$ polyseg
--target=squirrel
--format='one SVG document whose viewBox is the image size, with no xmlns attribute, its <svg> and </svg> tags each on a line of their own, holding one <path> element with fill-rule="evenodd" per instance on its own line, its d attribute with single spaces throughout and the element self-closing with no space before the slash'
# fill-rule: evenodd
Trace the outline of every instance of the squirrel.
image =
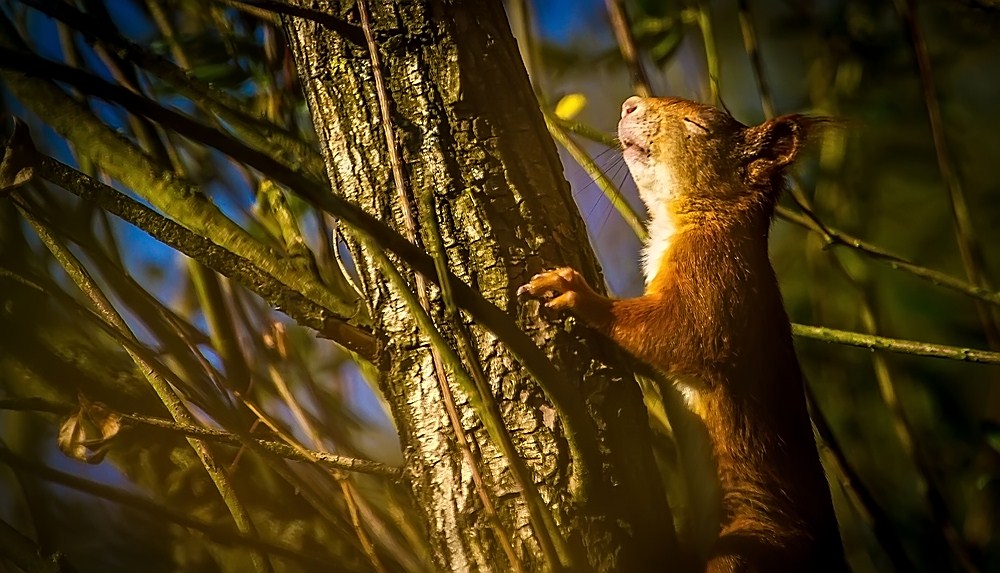
<svg viewBox="0 0 1000 573">
<path fill-rule="evenodd" d="M 705 569 L 706 573 L 754 573 L 848 571 L 829 488 L 818 454 L 805 401 L 802 375 L 793 346 L 790 324 L 768 254 L 768 233 L 778 198 L 784 187 L 784 174 L 822 119 L 789 114 L 747 127 L 721 109 L 681 99 L 632 97 L 623 103 L 618 132 L 626 162 L 649 213 L 648 236 L 642 259 L 646 287 L 642 297 L 614 300 L 595 293 L 576 270 L 563 268 L 537 274 L 517 292 L 535 297 L 555 295 L 545 306 L 571 312 L 643 363 L 671 377 L 707 431 L 722 495 L 722 521 Z"/>
</svg>

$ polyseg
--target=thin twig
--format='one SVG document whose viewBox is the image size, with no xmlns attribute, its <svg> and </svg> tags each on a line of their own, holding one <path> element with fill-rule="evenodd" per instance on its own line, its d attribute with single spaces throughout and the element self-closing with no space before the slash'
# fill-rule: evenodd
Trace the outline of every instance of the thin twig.
<svg viewBox="0 0 1000 573">
<path fill-rule="evenodd" d="M 797 324 L 792 323 L 792 332 L 796 336 L 873 350 L 883 350 L 903 354 L 939 358 L 983 364 L 1000 364 L 1000 353 L 991 351 L 965 348 L 865 334 L 822 327 Z"/>
<path fill-rule="evenodd" d="M 403 479 L 403 468 L 374 461 L 332 454 L 327 452 L 309 451 L 304 454 L 285 444 L 271 440 L 253 438 L 254 442 L 264 451 L 279 457 L 296 461 L 308 461 L 313 458 L 326 467 L 346 471 L 363 473 L 397 479 Z M 222 444 L 237 446 L 242 445 L 241 437 L 225 431 L 198 425 L 181 423 L 161 418 L 132 413 L 113 412 L 119 417 L 134 423 Z M 0 410 L 33 411 L 67 415 L 77 407 L 71 404 L 38 398 L 0 398 Z"/>
<path fill-rule="evenodd" d="M 330 476 L 337 481 L 344 496 L 352 526 L 364 553 L 375 570 L 384 573 L 385 569 L 370 538 L 359 521 L 356 505 L 356 501 L 352 495 L 351 488 L 345 486 L 345 479 L 335 471 L 331 471 Z M 312 455 L 310 451 L 288 432 L 284 430 L 274 417 L 265 412 L 261 407 L 240 394 L 236 394 L 244 405 L 256 415 L 258 419 L 274 432 L 287 444 L 300 454 L 306 457 L 313 463 L 318 463 L 319 459 Z M 284 385 L 283 379 L 278 374 L 276 370 L 272 367 L 270 372 L 284 403 L 289 405 L 300 426 L 314 442 L 312 447 L 317 448 L 322 446 L 321 440 L 304 414 Z"/>
<path fill-rule="evenodd" d="M 358 505 L 358 497 L 355 489 L 348 476 L 340 472 L 330 471 L 331 475 L 337 482 L 347 506 L 350 519 L 353 527 L 364 552 L 375 570 L 382 573 L 386 571 L 385 567 L 378 555 L 369 535 L 361 521 Z M 280 372 L 274 365 L 269 365 L 269 374 L 285 405 L 287 404 L 296 421 L 298 427 L 302 429 L 314 449 L 323 449 L 323 440 L 306 412 L 295 398 Z M 296 447 L 301 447 L 297 440 Z"/>
<path fill-rule="evenodd" d="M 340 471 L 330 473 L 338 481 L 345 495 L 351 492 L 348 509 L 358 515 L 350 518 L 359 527 L 362 519 L 370 532 L 380 543 L 380 549 L 395 558 L 404 569 L 414 572 L 418 567 L 415 556 L 412 552 L 418 544 L 403 541 L 397 537 L 403 531 L 392 531 L 386 520 L 390 511 L 386 504 L 393 504 L 392 500 L 378 499 L 374 508 L 369 498 L 372 494 L 370 487 L 360 491 L 352 476 Z M 282 378 L 274 378 L 280 394 L 295 402 L 324 403 L 320 385 L 329 390 L 329 382 L 320 384 L 309 367 L 307 358 L 302 355 L 298 345 L 277 342 L 286 335 L 278 322 L 274 324 L 275 343 L 268 344 L 295 373 L 309 394 L 303 399 L 296 399 Z M 326 450 L 326 442 L 335 443 L 339 455 L 358 450 L 350 444 L 350 436 L 342 431 L 334 428 L 306 409 L 299 407 L 297 416 L 301 421 L 300 426 L 305 428 L 314 450 Z M 408 485 L 402 483 L 382 482 L 381 486 L 386 489 Z M 326 432 L 325 437 L 321 434 L 320 429 Z M 344 482 L 351 487 L 345 489 Z M 402 524 L 392 523 L 401 528 Z M 329 416 L 329 410 L 323 410 Z"/>
<path fill-rule="evenodd" d="M 898 572 L 914 571 L 916 568 L 908 556 L 889 515 L 849 462 L 824 413 L 819 407 L 811 386 L 807 382 L 805 391 L 810 417 L 819 440 L 820 449 L 828 454 L 828 462 L 832 467 L 833 473 L 839 476 L 841 485 L 863 520 L 868 524 L 883 550 Z"/>
<path fill-rule="evenodd" d="M 542 59 L 539 52 L 538 43 L 535 37 L 533 25 L 536 20 L 531 16 L 534 3 L 528 0 L 511 0 L 505 4 L 506 10 L 512 31 L 516 39 L 516 43 L 523 63 L 533 90 L 542 107 L 545 105 L 544 86 L 545 75 L 538 73 L 538 64 Z"/>
<path fill-rule="evenodd" d="M 330 469 L 369 474 L 398 479 L 403 479 L 403 468 L 369 460 L 350 457 L 314 450 L 302 452 L 285 444 L 271 440 L 253 439 L 262 450 L 289 460 L 304 461 L 314 461 Z M 243 444 L 243 439 L 239 436 L 219 430 L 170 422 L 166 420 L 134 414 L 121 414 L 123 418 L 138 423 L 222 443 L 238 446 Z"/>
<path fill-rule="evenodd" d="M 981 246 L 975 234 L 971 217 L 958 172 L 955 167 L 947 141 L 928 51 L 915 12 L 913 0 L 896 0 L 896 5 L 907 31 L 918 66 L 920 82 L 926 106 L 939 169 L 950 199 L 954 227 L 961 257 L 968 279 L 976 286 L 992 289 L 983 261 Z M 977 302 L 977 308 L 987 340 L 991 348 L 1000 350 L 1000 328 L 990 307 Z"/>
<path fill-rule="evenodd" d="M 645 241 L 647 236 L 646 228 L 639 216 L 624 197 L 621 192 L 580 145 L 575 142 L 554 120 L 553 115 L 546 111 L 544 116 L 549 132 L 553 137 L 577 162 L 597 185 L 605 196 L 622 217 L 633 232 L 641 241 Z"/>
<path fill-rule="evenodd" d="M 433 190 L 427 190 L 422 194 L 420 203 L 431 239 L 428 244 L 428 249 L 436 263 L 441 287 L 441 294 L 446 310 L 446 317 L 450 323 L 458 348 L 460 361 L 468 365 L 468 369 L 475 384 L 475 391 L 484 407 L 483 423 L 507 460 L 519 488 L 528 492 L 524 497 L 526 505 L 534 515 L 543 519 L 551 519 L 551 513 L 530 507 L 536 499 L 540 500 L 534 484 L 513 443 L 499 407 L 484 373 L 484 369 L 472 341 L 472 336 L 456 304 L 447 274 L 447 254 L 437 217 Z M 491 499 L 483 486 L 481 496 L 500 543 L 503 548 L 514 571 L 524 572 L 524 565 L 516 554 Z M 463 452 L 468 451 L 468 463 L 476 464 L 467 440 L 462 434 L 458 441 L 462 446 Z M 546 521 L 546 528 L 552 531 L 558 531 L 554 522 Z M 482 480 L 479 472 L 475 471 L 472 478 Z M 449 409 L 449 416 L 455 415 L 458 425 L 457 413 Z"/>
<path fill-rule="evenodd" d="M 126 323 L 77 259 L 45 225 L 29 211 L 25 202 L 16 194 L 13 198 L 21 216 L 25 218 L 45 245 L 71 278 L 89 299 L 104 319 L 126 337 L 135 338 Z M 257 537 L 257 530 L 246 509 L 232 485 L 231 480 L 206 444 L 202 441 L 189 437 L 188 442 L 197 455 L 214 483 L 240 532 L 253 537 Z M 125 349 L 176 422 L 193 424 L 193 417 L 173 389 L 151 364 L 138 354 Z M 260 551 L 252 551 L 251 556 L 256 570 L 266 573 L 270 573 L 273 569 L 270 559 Z"/>
<path fill-rule="evenodd" d="M 975 286 L 945 273 L 915 264 L 900 256 L 834 228 L 817 222 L 815 215 L 802 214 L 778 205 L 777 212 L 778 217 L 819 234 L 828 245 L 848 247 L 887 265 L 891 268 L 904 271 L 929 281 L 934 284 L 995 305 L 1000 305 L 1000 293 Z"/>
<path fill-rule="evenodd" d="M 250 8 L 287 16 L 291 16 L 314 22 L 323 26 L 336 33 L 350 42 L 358 46 L 364 46 L 365 40 L 362 30 L 356 25 L 341 19 L 324 11 L 315 9 L 305 6 L 308 2 L 293 3 L 286 0 L 212 0 L 221 4 L 237 7 L 244 10 Z"/>
<path fill-rule="evenodd" d="M 651 97 L 653 93 L 649 79 L 639 54 L 623 0 L 606 0 L 605 2 L 612 29 L 615 35 L 622 57 L 629 72 L 633 89 L 636 95 L 643 97 Z"/>
<path fill-rule="evenodd" d="M 264 552 L 301 563 L 313 567 L 329 567 L 331 557 L 313 554 L 307 550 L 273 542 L 225 529 L 194 519 L 187 513 L 157 503 L 146 497 L 128 492 L 116 487 L 78 477 L 23 458 L 15 454 L 5 446 L 0 445 L 0 461 L 12 468 L 60 485 L 146 513 L 160 519 L 204 534 L 211 542 L 248 548 L 254 551 Z"/>
<path fill-rule="evenodd" d="M 750 13 L 748 0 L 738 0 L 738 16 L 745 48 L 751 63 L 760 98 L 763 114 L 768 119 L 774 117 L 775 112 L 773 102 L 767 81 L 763 71 L 763 65 L 754 25 Z"/>
<path fill-rule="evenodd" d="M 366 555 L 375 570 L 380 573 L 386 573 L 386 569 L 372 541 L 361 520 L 357 490 L 350 481 L 348 477 L 344 476 L 339 478 L 337 482 L 340 488 L 347 507 L 351 523 Z"/>
<path fill-rule="evenodd" d="M 710 11 L 710 6 L 708 0 L 699 0 L 698 7 L 694 9 L 694 20 L 701 33 L 705 53 L 709 86 L 709 97 L 712 104 L 717 106 L 721 103 L 720 82 L 720 66 L 714 34 Z"/>
<path fill-rule="evenodd" d="M 215 148 L 271 177 L 296 193 L 316 208 L 335 216 L 342 222 L 374 242 L 379 248 L 393 252 L 420 274 L 432 280 L 437 278 L 433 260 L 420 249 L 386 224 L 302 172 L 288 167 L 228 136 L 221 137 L 192 120 L 140 97 L 135 113 L 147 112 L 180 134 Z M 131 169 L 115 171 L 112 175 L 140 193 L 155 189 L 161 191 L 172 201 L 192 196 L 192 188 L 173 179 L 163 179 L 148 176 L 161 174 L 161 170 L 140 158 L 124 140 L 96 118 L 66 111 L 80 107 L 51 83 L 8 72 L 0 72 L 10 90 L 39 115 L 54 119 L 53 128 L 71 142 L 84 144 L 88 153 L 94 152 L 95 140 L 100 147 L 91 159 L 106 162 L 108 157 L 128 156 L 129 161 L 118 161 L 117 165 L 133 165 Z M 592 427 L 584 401 L 579 394 L 558 381 L 564 379 L 552 361 L 518 325 L 515 320 L 478 292 L 449 272 L 457 303 L 477 321 L 507 343 L 508 348 L 517 360 L 540 385 L 550 400 L 562 413 L 568 437 L 576 451 L 582 453 L 580 464 L 593 474 L 601 467 L 596 436 L 579 430 L 576 426 Z M 28 72 L 33 69 L 32 65 L 45 60 L 18 51 L 0 50 L 0 66 Z M 89 76 L 86 85 L 100 92 L 99 96 L 121 104 L 110 92 L 128 99 L 130 92 L 119 93 Z M 183 213 L 167 213 L 173 216 L 195 216 L 194 226 L 199 228 L 207 224 L 205 214 Z M 117 163 L 111 162 L 104 167 L 113 168 Z M 56 73 L 57 66 L 45 72 Z"/>
<path fill-rule="evenodd" d="M 564 119 L 553 115 L 550 119 L 554 124 L 567 131 L 574 133 L 592 141 L 599 143 L 611 149 L 621 151 L 621 145 L 617 137 L 603 132 L 581 122 Z"/>
</svg>

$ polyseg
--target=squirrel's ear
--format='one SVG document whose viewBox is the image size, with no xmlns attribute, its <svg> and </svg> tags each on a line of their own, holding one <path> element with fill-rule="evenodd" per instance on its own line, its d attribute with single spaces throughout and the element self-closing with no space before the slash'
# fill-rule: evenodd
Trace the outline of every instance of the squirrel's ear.
<svg viewBox="0 0 1000 573">
<path fill-rule="evenodd" d="M 795 114 L 791 114 L 771 119 L 760 125 L 746 129 L 746 156 L 748 160 L 748 175 L 751 184 L 769 184 L 772 178 L 778 174 L 795 160 L 817 124 L 823 120 Z"/>
</svg>

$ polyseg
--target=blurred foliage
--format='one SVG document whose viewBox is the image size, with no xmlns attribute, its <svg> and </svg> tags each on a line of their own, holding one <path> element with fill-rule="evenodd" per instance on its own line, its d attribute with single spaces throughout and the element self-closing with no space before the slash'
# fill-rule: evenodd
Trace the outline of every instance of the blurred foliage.
<svg viewBox="0 0 1000 573">
<path fill-rule="evenodd" d="M 213 273 L 94 206 L 52 186 L 34 182 L 17 195 L 76 255 L 120 312 L 157 368 L 168 374 L 200 425 L 227 431 L 237 443 L 211 445 L 259 528 L 259 539 L 238 533 L 208 474 L 178 432 L 106 413 L 166 419 L 169 413 L 99 317 L 9 199 L 0 202 L 0 519 L 24 534 L 44 556 L 61 552 L 76 571 L 246 571 L 250 566 L 248 546 L 265 550 L 279 570 L 429 570 L 422 526 L 400 482 L 384 476 L 344 472 L 250 448 L 256 439 L 394 464 L 402 461 L 391 423 L 355 356 L 278 313 L 243 286 Z M 912 39 L 898 4 L 843 0 L 811 2 L 769 0 L 754 3 L 748 18 L 756 32 L 764 75 L 777 112 L 808 112 L 837 118 L 795 177 L 802 194 L 783 203 L 793 214 L 808 211 L 822 224 L 872 243 L 919 265 L 971 283 L 957 243 L 951 200 L 940 170 Z M 997 366 L 876 353 L 800 338 L 798 348 L 819 409 L 829 421 L 839 449 L 875 505 L 858 504 L 830 472 L 846 545 L 856 572 L 893 569 L 873 519 L 899 544 L 909 565 L 920 571 L 1000 571 L 1000 370 Z M 133 88 L 208 125 L 232 130 L 232 122 L 134 59 L 94 42 L 87 27 L 97 24 L 182 67 L 235 99 L 243 111 L 309 148 L 312 128 L 283 39 L 271 14 L 200 1 L 82 0 L 74 4 L 94 19 L 72 23 L 49 19 L 25 1 L 0 1 L 0 15 L 34 53 Z M 1000 317 L 995 306 L 928 282 L 850 246 L 828 246 L 821 235 L 782 219 L 773 230 L 772 253 L 793 322 L 1000 352 L 1000 341 L 988 335 Z M 940 102 L 944 151 L 954 163 L 982 257 L 972 263 L 988 291 L 1000 265 L 1000 192 L 995 134 L 999 132 L 1000 7 L 990 1 L 933 0 L 916 6 L 916 18 Z M 194 182 L 207 197 L 262 244 L 294 258 L 307 246 L 305 270 L 348 293 L 350 269 L 328 221 L 294 198 L 276 201 L 268 180 L 218 151 L 80 92 L 70 82 L 64 90 L 157 160 Z M 708 70 L 717 68 L 720 100 L 744 124 L 762 121 L 761 94 L 743 39 L 736 2 L 628 2 L 634 36 L 656 94 L 709 100 Z M 522 44 L 536 46 L 532 78 L 545 102 L 575 93 L 574 120 L 611 132 L 631 87 L 601 1 L 530 3 L 528 26 L 515 24 Z M 568 154 L 567 171 L 613 292 L 623 295 L 640 291 L 636 236 Z M 29 122 L 37 148 L 98 179 L 103 173 L 29 110 L 25 101 L 4 88 L 4 108 Z M 619 155 L 581 137 L 580 141 L 638 208 Z"/>
</svg>

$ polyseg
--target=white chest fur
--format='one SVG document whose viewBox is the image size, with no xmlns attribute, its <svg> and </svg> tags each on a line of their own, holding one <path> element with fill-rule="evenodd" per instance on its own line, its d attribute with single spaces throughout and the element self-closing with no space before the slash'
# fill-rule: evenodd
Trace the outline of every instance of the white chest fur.
<svg viewBox="0 0 1000 573">
<path fill-rule="evenodd" d="M 631 160 L 626 154 L 626 160 L 637 186 L 640 197 L 646 205 L 649 216 L 648 235 L 642 254 L 642 265 L 646 286 L 650 284 L 658 271 L 676 230 L 670 211 L 670 205 L 676 194 L 676 178 L 671 170 L 661 162 L 653 162 L 647 157 Z"/>
<path fill-rule="evenodd" d="M 668 210 L 666 199 L 647 204 L 650 217 L 648 229 L 648 237 L 642 252 L 642 267 L 646 286 L 650 284 L 661 266 L 662 260 L 670 246 L 676 228 Z"/>
<path fill-rule="evenodd" d="M 659 271 L 664 258 L 677 229 L 670 211 L 670 205 L 673 201 L 676 190 L 676 181 L 669 169 L 661 165 L 656 167 L 650 181 L 640 181 L 636 176 L 636 181 L 639 185 L 639 196 L 646 205 L 646 209 L 649 213 L 648 237 L 642 251 L 642 271 L 648 286 Z"/>
</svg>

